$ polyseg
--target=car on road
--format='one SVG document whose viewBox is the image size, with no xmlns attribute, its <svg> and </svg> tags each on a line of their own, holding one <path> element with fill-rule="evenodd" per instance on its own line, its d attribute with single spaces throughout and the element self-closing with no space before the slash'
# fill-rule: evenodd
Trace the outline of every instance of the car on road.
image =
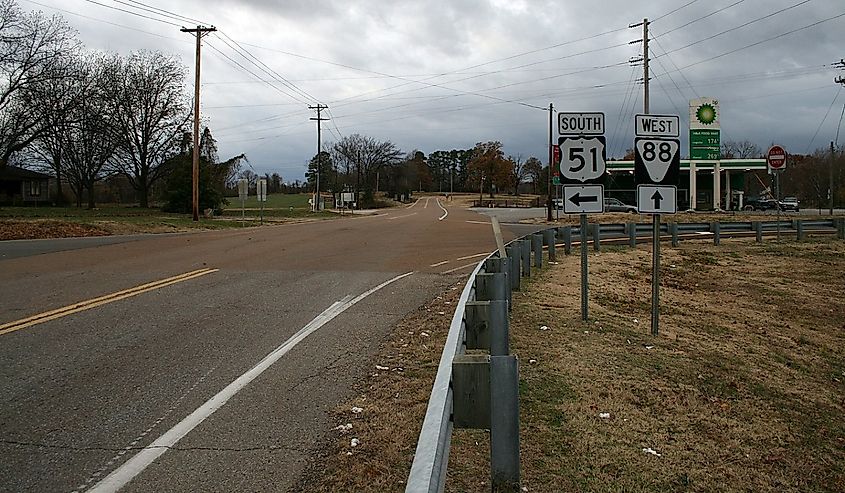
<svg viewBox="0 0 845 493">
<path fill-rule="evenodd" d="M 778 202 L 773 198 L 762 196 L 752 197 L 748 199 L 743 207 L 744 211 L 758 211 L 777 210 L 779 206 Z"/>
<path fill-rule="evenodd" d="M 604 198 L 604 212 L 619 212 L 634 213 L 638 213 L 637 207 L 630 205 L 625 204 L 618 199 L 614 198 Z"/>
<path fill-rule="evenodd" d="M 792 211 L 799 212 L 799 200 L 795 197 L 786 197 L 780 202 L 781 210 L 786 211 Z"/>
</svg>

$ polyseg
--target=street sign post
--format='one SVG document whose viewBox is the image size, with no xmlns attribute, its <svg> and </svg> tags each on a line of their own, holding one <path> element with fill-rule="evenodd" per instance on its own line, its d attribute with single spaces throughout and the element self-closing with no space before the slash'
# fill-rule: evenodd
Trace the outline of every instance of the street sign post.
<svg viewBox="0 0 845 493">
<path fill-rule="evenodd" d="M 587 245 L 588 213 L 602 213 L 604 209 L 604 189 L 601 184 L 606 176 L 606 158 L 605 121 L 604 112 L 560 112 L 558 116 L 559 150 L 553 155 L 559 161 L 560 181 L 564 184 L 563 193 L 564 210 L 567 214 L 576 213 L 580 214 L 581 243 L 581 302 L 582 320 L 588 320 L 588 266 Z"/>
<path fill-rule="evenodd" d="M 248 179 L 238 179 L 238 187 L 239 197 L 242 203 L 242 227 L 245 226 L 245 201 L 248 195 Z"/>
<path fill-rule="evenodd" d="M 780 241 L 780 196 L 779 175 L 786 169 L 787 161 L 787 154 L 784 148 L 778 145 L 774 145 L 767 151 L 767 166 L 770 174 L 772 174 L 775 182 L 775 188 L 777 207 L 776 206 L 777 216 L 777 240 Z"/>
<path fill-rule="evenodd" d="M 259 179 L 257 183 L 257 199 L 260 205 L 260 223 L 263 224 L 263 213 L 264 203 L 267 199 L 267 179 Z"/>
<path fill-rule="evenodd" d="M 637 185 L 637 206 L 640 213 L 652 214 L 653 222 L 653 239 L 652 307 L 651 334 L 658 336 L 659 324 L 660 215 L 664 213 L 673 214 L 677 212 L 677 186 L 680 170 L 680 152 L 679 127 L 680 117 L 676 115 L 659 115 L 641 114 L 635 116 L 635 181 Z"/>
</svg>

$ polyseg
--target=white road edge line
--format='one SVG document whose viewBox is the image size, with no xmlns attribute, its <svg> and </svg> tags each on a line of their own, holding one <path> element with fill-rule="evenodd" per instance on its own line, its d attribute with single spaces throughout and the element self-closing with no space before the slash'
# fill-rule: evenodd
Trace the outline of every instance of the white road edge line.
<svg viewBox="0 0 845 493">
<path fill-rule="evenodd" d="M 491 254 L 489 253 L 478 253 L 480 254 L 476 254 L 457 258 L 456 260 L 460 261 L 485 256 Z"/>
<path fill-rule="evenodd" d="M 401 216 L 397 216 L 389 218 L 388 220 L 394 220 L 398 219 L 412 216 L 417 214 L 417 212 L 413 212 L 415 213 L 408 214 Z"/>
<path fill-rule="evenodd" d="M 444 208 L 442 204 L 440 202 L 438 197 L 436 200 L 438 206 L 443 210 L 444 214 L 439 219 L 438 217 L 438 221 L 442 221 L 444 219 L 448 216 L 448 211 Z"/>
<path fill-rule="evenodd" d="M 477 221 L 471 220 L 467 220 L 466 223 L 475 224 L 487 225 L 491 225 L 493 223 L 489 222 Z"/>
<path fill-rule="evenodd" d="M 222 406 L 230 399 L 309 335 L 317 330 L 352 306 L 385 287 L 415 273 L 409 272 L 388 280 L 352 299 L 351 295 L 333 304 L 301 329 L 283 344 L 279 346 L 248 371 L 240 376 L 181 421 L 92 487 L 88 492 L 115 492 L 119 490 L 142 472 L 159 457 Z"/>
<path fill-rule="evenodd" d="M 449 274 L 466 268 L 475 266 L 478 262 L 469 264 L 442 272 L 441 274 Z"/>
<path fill-rule="evenodd" d="M 426 209 L 428 207 L 429 203 L 430 197 L 426 197 L 426 200 L 423 208 Z"/>
<path fill-rule="evenodd" d="M 409 209 L 413 207 L 418 203 L 420 202 L 421 198 L 419 198 L 412 204 L 406 207 L 407 208 Z"/>
<path fill-rule="evenodd" d="M 451 261 L 448 260 L 446 260 L 444 261 L 433 264 L 432 264 L 428 267 L 436 267 L 447 264 Z"/>
</svg>

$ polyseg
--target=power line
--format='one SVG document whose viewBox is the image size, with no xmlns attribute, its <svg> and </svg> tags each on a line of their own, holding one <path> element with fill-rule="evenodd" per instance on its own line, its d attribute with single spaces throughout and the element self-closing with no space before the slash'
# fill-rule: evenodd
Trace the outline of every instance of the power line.
<svg viewBox="0 0 845 493">
<path fill-rule="evenodd" d="M 689 6 L 697 2 L 699 0 L 693 0 L 681 6 L 674 9 L 669 12 L 658 17 L 652 20 L 651 22 L 656 22 L 679 11 L 680 10 Z"/>
<path fill-rule="evenodd" d="M 210 23 L 200 20 L 195 19 L 190 17 L 183 16 L 142 2 L 134 0 L 127 0 L 132 3 L 143 7 L 149 9 L 165 14 L 173 18 L 180 19 L 187 22 L 195 24 L 206 25 L 210 24 Z M 118 0 L 113 0 L 121 3 L 125 3 L 125 2 Z"/>
<path fill-rule="evenodd" d="M 121 24 L 98 18 L 82 14 L 50 5 L 48 5 L 32 0 L 23 0 L 25 1 L 38 6 L 46 8 L 94 21 L 138 32 L 165 39 L 183 42 L 190 42 L 182 38 L 176 38 L 163 35 L 128 26 Z"/>
<path fill-rule="evenodd" d="M 731 8 L 744 2 L 746 0 L 739 0 L 725 7 L 719 9 L 703 16 L 697 18 L 682 25 L 669 30 L 659 35 L 654 36 L 653 38 L 656 38 L 667 35 L 680 29 L 682 29 L 700 21 L 722 12 Z"/>
<path fill-rule="evenodd" d="M 97 5 L 103 7 L 137 16 L 143 18 L 155 21 L 177 27 L 181 27 L 181 25 L 165 20 L 158 18 L 153 17 L 136 12 L 121 8 L 101 3 L 97 1 L 93 0 L 83 0 L 89 3 Z"/>
<path fill-rule="evenodd" d="M 736 49 L 690 64 L 678 69 L 678 71 L 685 69 L 704 63 L 750 48 L 767 42 L 772 41 L 803 30 L 811 28 L 826 22 L 840 18 L 845 16 L 845 11 L 843 13 L 821 20 L 799 28 L 794 29 L 789 31 Z"/>
<path fill-rule="evenodd" d="M 811 147 L 828 116 L 830 112 L 835 104 L 841 92 L 843 87 L 840 86 L 833 100 L 827 110 L 822 120 L 817 128 L 806 149 L 805 154 L 809 154 Z"/>
<path fill-rule="evenodd" d="M 724 34 L 735 31 L 761 21 L 772 17 L 789 10 L 810 2 L 812 0 L 802 0 L 802 1 L 771 13 L 761 17 L 756 18 L 733 28 L 725 30 L 681 47 L 668 51 L 660 56 L 666 56 L 672 53 L 677 52 L 715 38 Z"/>
</svg>

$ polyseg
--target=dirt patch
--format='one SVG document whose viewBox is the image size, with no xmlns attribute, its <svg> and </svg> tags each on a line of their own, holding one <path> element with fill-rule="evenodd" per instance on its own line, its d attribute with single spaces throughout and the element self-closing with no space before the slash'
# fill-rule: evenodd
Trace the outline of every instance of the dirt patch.
<svg viewBox="0 0 845 493">
<path fill-rule="evenodd" d="M 0 240 L 53 238 L 103 236 L 113 233 L 99 226 L 54 220 L 21 221 L 15 220 L 0 220 Z"/>
<path fill-rule="evenodd" d="M 427 303 L 402 321 L 391 336 L 382 346 L 366 381 L 361 383 L 357 397 L 337 407 L 333 413 L 335 424 L 334 437 L 325 448 L 325 456 L 316 461 L 300 481 L 296 491 L 337 492 L 341 491 L 372 492 L 404 491 L 432 386 L 456 304 L 465 281 L 454 285 L 444 293 Z"/>
<path fill-rule="evenodd" d="M 523 485 L 533 491 L 845 491 L 845 311 L 845 242 L 765 243 L 731 242 L 717 247 L 692 242 L 663 252 L 661 336 L 650 337 L 650 250 L 646 247 L 633 252 L 617 248 L 591 255 L 590 322 L 580 321 L 580 285 L 578 257 L 571 257 L 533 277 L 516 298 L 511 327 L 513 351 L 520 356 L 521 438 Z M 479 479 L 489 475 L 487 434 L 460 430 L 454 436 L 450 467 L 454 491 L 483 491 Z"/>
</svg>

